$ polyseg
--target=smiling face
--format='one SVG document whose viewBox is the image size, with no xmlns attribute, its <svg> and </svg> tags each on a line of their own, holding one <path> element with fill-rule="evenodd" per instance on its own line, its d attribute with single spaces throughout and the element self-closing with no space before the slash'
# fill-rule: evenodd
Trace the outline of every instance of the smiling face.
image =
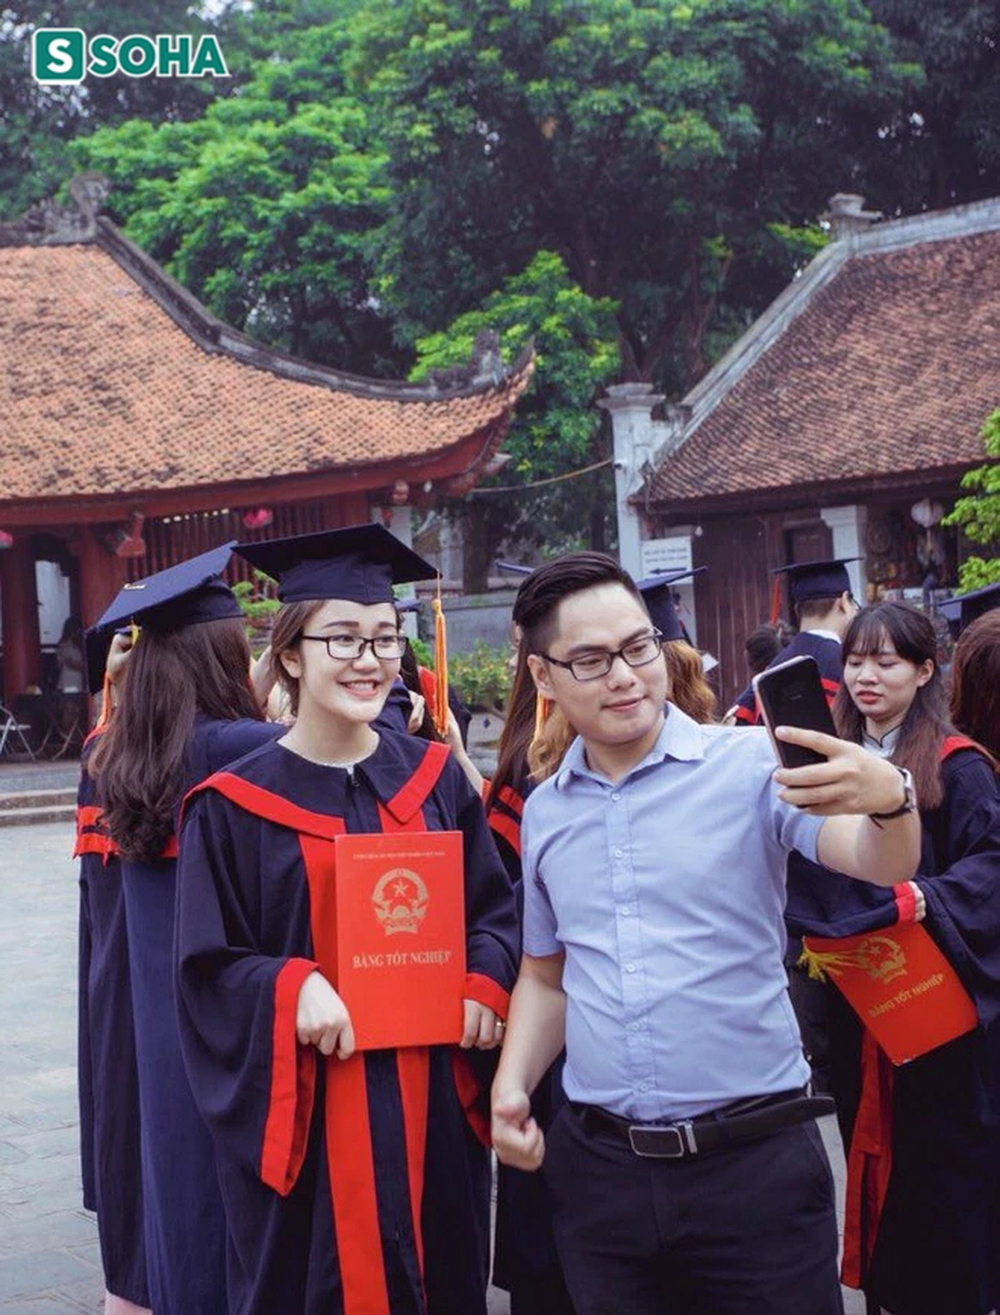
<svg viewBox="0 0 1000 1315">
<path fill-rule="evenodd" d="M 298 720 L 304 725 L 315 723 L 335 723 L 356 725 L 373 722 L 381 711 L 393 683 L 399 675 L 400 659 L 378 659 L 367 645 L 359 657 L 352 659 L 330 657 L 324 644 L 307 639 L 280 654 L 280 660 L 285 670 L 298 684 Z M 327 600 L 313 612 L 304 628 L 305 635 L 325 638 L 372 639 L 382 635 L 395 636 L 399 630 L 395 608 L 389 603 L 367 605 L 341 600 Z"/>
<path fill-rule="evenodd" d="M 919 689 L 931 679 L 935 668 L 932 659 L 917 663 L 901 656 L 887 634 L 883 632 L 878 648 L 867 653 L 849 651 L 845 657 L 844 683 L 854 703 L 865 718 L 867 732 L 878 739 L 902 723 Z"/>
<path fill-rule="evenodd" d="M 652 663 L 630 668 L 620 656 L 616 657 L 608 674 L 594 679 L 579 682 L 569 670 L 535 653 L 527 659 L 540 692 L 555 701 L 584 741 L 591 765 L 603 770 L 599 762 L 613 760 L 616 769 L 626 769 L 643 758 L 655 741 L 662 726 L 668 686 L 666 665 L 661 651 Z M 565 662 L 590 654 L 620 650 L 631 641 L 652 631 L 652 624 L 642 605 L 619 583 L 603 583 L 570 595 L 558 604 L 546 649 L 547 657 Z"/>
</svg>

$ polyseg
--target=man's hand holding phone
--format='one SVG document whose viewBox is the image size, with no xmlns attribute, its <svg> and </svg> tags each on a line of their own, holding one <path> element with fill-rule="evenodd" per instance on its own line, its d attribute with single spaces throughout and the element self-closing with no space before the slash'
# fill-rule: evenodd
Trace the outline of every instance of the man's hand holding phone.
<svg viewBox="0 0 1000 1315">
<path fill-rule="evenodd" d="M 815 815 L 872 814 L 892 815 L 906 800 L 906 790 L 899 769 L 859 746 L 838 738 L 815 658 L 800 656 L 765 670 L 755 678 L 753 684 L 761 713 L 781 765 L 773 779 L 782 786 L 781 797 L 787 802 Z"/>
<path fill-rule="evenodd" d="M 781 798 L 809 813 L 824 816 L 847 814 L 891 814 L 905 800 L 905 788 L 900 771 L 892 764 L 856 744 L 820 732 L 793 727 L 777 726 L 774 733 L 779 742 L 800 746 L 822 755 L 826 761 L 793 768 L 781 767 L 774 774 L 775 781 L 782 786 Z"/>
</svg>

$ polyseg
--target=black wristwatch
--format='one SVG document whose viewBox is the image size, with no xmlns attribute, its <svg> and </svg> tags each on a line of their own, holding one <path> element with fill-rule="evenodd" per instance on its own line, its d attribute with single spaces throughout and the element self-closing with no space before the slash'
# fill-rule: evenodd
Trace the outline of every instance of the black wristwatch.
<svg viewBox="0 0 1000 1315">
<path fill-rule="evenodd" d="M 892 820 L 917 810 L 917 804 L 913 780 L 910 772 L 906 769 L 897 765 L 893 764 L 902 777 L 904 789 L 904 799 L 900 806 L 889 812 L 867 814 L 874 821 L 883 821 Z"/>
</svg>

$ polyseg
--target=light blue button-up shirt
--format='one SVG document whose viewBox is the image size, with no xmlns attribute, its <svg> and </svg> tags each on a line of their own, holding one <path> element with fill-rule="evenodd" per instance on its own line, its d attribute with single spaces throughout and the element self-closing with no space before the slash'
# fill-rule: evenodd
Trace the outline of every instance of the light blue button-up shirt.
<svg viewBox="0 0 1000 1315">
<path fill-rule="evenodd" d="M 559 772 L 532 792 L 525 806 L 522 835 L 525 906 L 524 949 L 533 956 L 565 952 L 564 986 L 567 996 L 565 1089 L 569 1099 L 589 1103 L 640 1121 L 690 1117 L 742 1098 L 782 1091 L 806 1084 L 809 1074 L 787 988 L 783 916 L 786 857 L 792 847 L 814 861 L 821 820 L 782 802 L 771 778 L 777 764 L 764 729 L 701 726 L 670 704 L 662 732 L 650 753 L 617 784 L 588 769 L 581 739 L 571 744 Z"/>
</svg>

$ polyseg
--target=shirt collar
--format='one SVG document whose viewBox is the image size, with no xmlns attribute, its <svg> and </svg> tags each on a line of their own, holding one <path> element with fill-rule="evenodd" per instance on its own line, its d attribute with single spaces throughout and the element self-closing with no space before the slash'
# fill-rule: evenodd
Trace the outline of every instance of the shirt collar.
<svg viewBox="0 0 1000 1315">
<path fill-rule="evenodd" d="M 700 725 L 668 701 L 663 726 L 654 745 L 641 761 L 634 765 L 622 780 L 626 780 L 643 770 L 668 758 L 681 761 L 703 760 L 705 753 Z M 588 777 L 607 784 L 607 778 L 587 767 L 583 739 L 578 735 L 571 744 L 555 777 L 557 788 L 566 788 L 573 776 Z"/>
<path fill-rule="evenodd" d="M 862 745 L 872 752 L 883 758 L 889 758 L 895 751 L 900 737 L 902 726 L 899 725 L 886 732 L 880 739 L 876 737 L 869 735 L 867 731 L 862 731 Z"/>
<path fill-rule="evenodd" d="M 817 637 L 830 640 L 834 642 L 839 646 L 842 642 L 840 637 L 837 633 L 827 629 L 814 629 L 804 632 Z"/>
</svg>

